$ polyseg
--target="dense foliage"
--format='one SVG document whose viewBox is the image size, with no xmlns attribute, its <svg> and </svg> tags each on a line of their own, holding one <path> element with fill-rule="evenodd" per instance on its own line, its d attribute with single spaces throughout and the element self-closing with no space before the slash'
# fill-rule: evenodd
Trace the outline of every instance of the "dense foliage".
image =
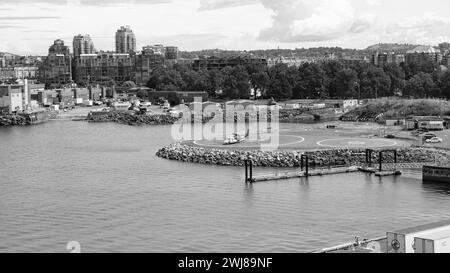
<svg viewBox="0 0 450 273">
<path fill-rule="evenodd" d="M 367 63 L 354 63 L 350 65 L 335 61 L 313 63 L 306 63 L 298 67 L 290 67 L 284 64 L 279 64 L 271 67 L 250 65 L 246 66 L 226 67 L 221 70 L 205 70 L 195 71 L 190 66 L 178 64 L 170 68 L 159 67 L 153 71 L 147 86 L 157 90 L 174 90 L 207 91 L 211 97 L 218 97 L 234 99 L 248 99 L 251 95 L 251 89 L 259 91 L 263 97 L 268 98 L 272 97 L 278 100 L 284 99 L 329 98 L 358 98 L 362 99 L 397 96 L 412 98 L 450 98 L 450 72 L 440 66 L 427 63 L 422 65 L 388 64 L 383 67 L 377 67 Z"/>
</svg>

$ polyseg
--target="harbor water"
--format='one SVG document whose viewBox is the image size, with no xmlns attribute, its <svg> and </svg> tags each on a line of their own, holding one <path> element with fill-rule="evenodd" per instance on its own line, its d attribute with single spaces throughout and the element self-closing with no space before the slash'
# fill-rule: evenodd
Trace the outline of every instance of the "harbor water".
<svg viewBox="0 0 450 273">
<path fill-rule="evenodd" d="M 165 160 L 154 156 L 158 149 L 172 142 L 170 126 L 152 126 L 134 127 L 110 123 L 94 124 L 84 122 L 52 121 L 38 126 L 0 128 L 0 252 L 67 252 L 66 246 L 69 241 L 79 241 L 82 252 L 306 252 L 350 241 L 358 234 L 362 239 L 382 236 L 389 231 L 450 218 L 450 186 L 435 184 L 422 184 L 420 172 L 408 171 L 401 176 L 380 178 L 358 173 L 261 183 L 245 185 L 243 168 L 199 165 Z"/>
</svg>

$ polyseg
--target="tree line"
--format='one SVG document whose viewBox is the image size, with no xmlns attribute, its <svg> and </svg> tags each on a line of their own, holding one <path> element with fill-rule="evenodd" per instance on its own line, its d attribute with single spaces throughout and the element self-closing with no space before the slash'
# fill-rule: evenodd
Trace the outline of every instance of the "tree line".
<svg viewBox="0 0 450 273">
<path fill-rule="evenodd" d="M 383 97 L 398 96 L 418 98 L 450 98 L 450 71 L 430 62 L 420 65 L 414 63 L 407 65 L 403 63 L 399 65 L 393 63 L 380 67 L 375 66 L 368 63 L 355 63 L 348 65 L 339 61 L 328 61 L 317 63 L 305 63 L 298 67 L 289 66 L 285 64 L 278 64 L 274 66 L 250 65 L 244 66 L 226 67 L 220 70 L 193 70 L 190 66 L 177 64 L 170 68 L 160 67 L 152 71 L 147 86 L 155 90 L 170 91 L 184 90 L 189 91 L 207 91 L 211 97 L 216 97 L 232 99 L 250 99 L 252 89 L 260 91 L 263 98 L 290 99 L 358 98 L 362 99 Z"/>
</svg>

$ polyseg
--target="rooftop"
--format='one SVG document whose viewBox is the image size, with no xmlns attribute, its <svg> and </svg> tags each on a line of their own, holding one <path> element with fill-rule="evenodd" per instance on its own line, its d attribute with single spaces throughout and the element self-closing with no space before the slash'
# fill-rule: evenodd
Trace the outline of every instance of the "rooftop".
<svg viewBox="0 0 450 273">
<path fill-rule="evenodd" d="M 425 53 L 430 54 L 440 53 L 440 50 L 435 48 L 431 46 L 419 46 L 411 50 L 407 51 L 407 54 L 421 53 Z"/>
<path fill-rule="evenodd" d="M 443 118 L 435 116 L 414 116 L 407 119 L 409 120 L 426 121 L 443 121 Z"/>
</svg>

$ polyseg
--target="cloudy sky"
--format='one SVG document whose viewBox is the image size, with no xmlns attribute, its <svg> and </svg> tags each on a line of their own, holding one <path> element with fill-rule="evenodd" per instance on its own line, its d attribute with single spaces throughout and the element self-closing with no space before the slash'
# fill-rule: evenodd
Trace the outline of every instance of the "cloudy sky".
<svg viewBox="0 0 450 273">
<path fill-rule="evenodd" d="M 0 51 L 22 54 L 46 54 L 48 47 L 54 39 L 61 38 L 70 46 L 74 35 L 87 33 L 92 36 L 97 49 L 114 50 L 114 32 L 122 25 L 130 25 L 137 36 L 138 48 L 152 44 L 177 45 L 182 50 L 193 50 L 210 48 L 237 49 L 290 48 L 324 46 L 338 46 L 352 48 L 364 48 L 374 43 L 385 42 L 435 44 L 450 40 L 450 6 L 446 0 L 249 0 L 5 0 L 0 1 Z"/>
</svg>

